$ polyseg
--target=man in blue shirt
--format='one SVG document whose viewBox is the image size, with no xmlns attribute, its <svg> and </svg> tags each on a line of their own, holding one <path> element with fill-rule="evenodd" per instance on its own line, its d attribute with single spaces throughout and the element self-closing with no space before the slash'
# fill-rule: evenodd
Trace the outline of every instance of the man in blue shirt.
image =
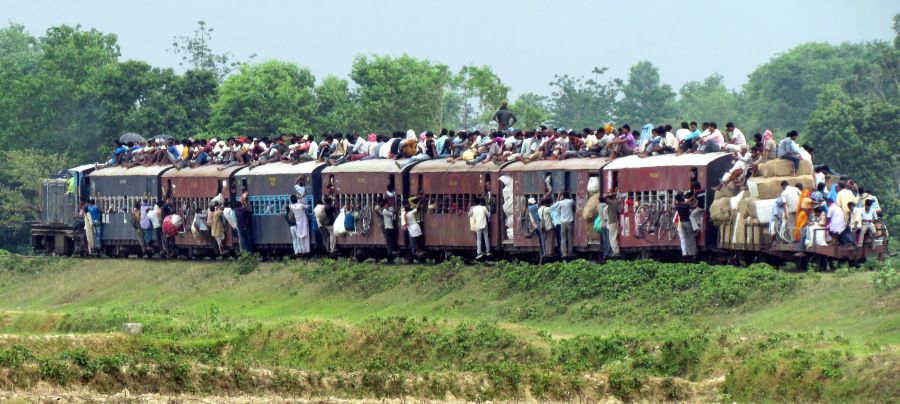
<svg viewBox="0 0 900 404">
<path fill-rule="evenodd" d="M 793 163 L 793 172 L 792 176 L 796 176 L 798 171 L 801 158 L 800 155 L 800 149 L 796 142 L 798 135 L 798 131 L 790 131 L 784 139 L 779 144 L 777 151 L 778 158 L 782 159 L 791 160 Z"/>
<path fill-rule="evenodd" d="M 99 250 L 102 246 L 102 215 L 100 209 L 96 205 L 95 199 L 89 199 L 88 204 L 87 211 L 93 224 L 95 240 L 95 245 Z"/>
</svg>

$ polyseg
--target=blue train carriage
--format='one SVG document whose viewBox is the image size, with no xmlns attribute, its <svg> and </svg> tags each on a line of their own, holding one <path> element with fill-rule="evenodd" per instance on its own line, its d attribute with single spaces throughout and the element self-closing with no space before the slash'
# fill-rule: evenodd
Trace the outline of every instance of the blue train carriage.
<svg viewBox="0 0 900 404">
<path fill-rule="evenodd" d="M 236 186 L 241 195 L 246 193 L 253 216 L 252 220 L 254 249 L 266 255 L 289 255 L 292 251 L 292 240 L 289 227 L 284 217 L 285 207 L 289 202 L 289 196 L 296 193 L 294 186 L 298 177 L 303 175 L 306 179 L 306 191 L 303 202 L 308 206 L 307 213 L 311 235 L 310 242 L 312 251 L 322 246 L 313 212 L 315 202 L 321 198 L 321 172 L 327 165 L 319 162 L 311 161 L 297 164 L 277 162 L 263 165 L 253 168 L 244 168 L 235 173 Z"/>
<path fill-rule="evenodd" d="M 129 168 L 119 166 L 100 169 L 88 174 L 85 185 L 90 187 L 89 194 L 96 202 L 102 213 L 102 247 L 108 256 L 126 256 L 132 253 L 136 254 L 140 252 L 140 245 L 137 239 L 138 235 L 132 222 L 132 210 L 136 202 L 146 200 L 152 204 L 162 199 L 162 174 L 174 167 L 167 165 L 165 166 L 140 166 Z"/>
<path fill-rule="evenodd" d="M 78 255 L 84 253 L 84 223 L 79 213 L 80 206 L 90 198 L 90 187 L 85 185 L 86 176 L 96 168 L 93 163 L 72 168 L 66 171 L 65 176 L 43 180 L 40 191 L 41 210 L 39 220 L 31 224 L 31 233 L 32 247 L 35 253 L 53 255 Z M 69 193 L 70 184 L 72 189 Z"/>
</svg>

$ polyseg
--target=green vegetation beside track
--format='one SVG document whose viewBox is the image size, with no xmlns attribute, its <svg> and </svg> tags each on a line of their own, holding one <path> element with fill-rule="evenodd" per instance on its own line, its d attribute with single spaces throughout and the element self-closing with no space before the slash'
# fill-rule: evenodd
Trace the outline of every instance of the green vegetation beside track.
<svg viewBox="0 0 900 404">
<path fill-rule="evenodd" d="M 788 273 L 763 265 L 740 268 L 702 264 L 672 264 L 643 261 L 595 265 L 583 261 L 537 266 L 514 263 L 468 266 L 456 260 L 428 267 L 342 261 L 258 263 L 249 257 L 235 262 L 154 262 L 130 260 L 61 260 L 0 257 L 0 364 L 0 388 L 26 388 L 41 382 L 83 386 L 103 392 L 119 391 L 206 394 L 271 393 L 300 396 L 457 398 L 462 399 L 588 399 L 791 400 L 896 401 L 900 391 L 892 381 L 900 371 L 900 294 L 894 286 L 893 271 L 840 274 Z M 143 335 L 130 337 L 120 333 L 123 322 L 143 322 Z"/>
</svg>

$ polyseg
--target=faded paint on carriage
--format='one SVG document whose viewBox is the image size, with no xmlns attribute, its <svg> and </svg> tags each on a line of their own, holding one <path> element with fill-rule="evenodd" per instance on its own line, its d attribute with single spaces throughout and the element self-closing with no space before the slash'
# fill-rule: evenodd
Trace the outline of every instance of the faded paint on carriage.
<svg viewBox="0 0 900 404">
<path fill-rule="evenodd" d="M 348 198 L 352 198 L 362 205 L 368 206 L 373 211 L 370 231 L 365 234 L 352 234 L 336 238 L 337 247 L 352 248 L 382 248 L 387 244 L 381 231 L 383 219 L 374 213 L 375 202 L 380 198 L 385 196 L 388 185 L 393 185 L 397 197 L 395 205 L 399 214 L 403 195 L 409 195 L 408 177 L 411 166 L 405 167 L 402 171 L 396 163 L 402 164 L 405 160 L 374 159 L 355 161 L 325 168 L 321 173 L 321 197 L 332 196 L 339 211 L 342 205 Z M 405 238 L 400 231 L 398 235 L 398 246 L 405 246 Z"/>
<path fill-rule="evenodd" d="M 697 243 L 698 248 L 715 245 L 716 236 L 714 227 L 708 225 L 708 209 L 714 198 L 714 192 L 709 189 L 718 184 L 721 177 L 731 166 L 731 158 L 729 153 L 709 153 L 707 154 L 665 155 L 647 157 L 631 156 L 620 158 L 613 161 L 604 168 L 603 185 L 608 189 L 618 189 L 618 193 L 626 193 L 631 203 L 625 203 L 625 211 L 620 218 L 619 246 L 623 249 L 659 249 L 676 250 L 680 249 L 680 242 L 677 236 L 672 241 L 665 237 L 660 240 L 655 234 L 642 238 L 636 237 L 635 211 L 642 201 L 663 196 L 667 204 L 671 204 L 674 192 L 690 190 L 691 179 L 696 178 L 707 192 L 703 218 Z"/>
<path fill-rule="evenodd" d="M 581 218 L 590 195 L 586 189 L 591 177 L 600 179 L 604 166 L 610 161 L 605 158 L 580 158 L 562 160 L 540 160 L 526 164 L 516 162 L 504 167 L 501 171 L 501 175 L 510 175 L 513 179 L 513 238 L 504 240 L 504 248 L 513 251 L 538 251 L 540 244 L 536 234 L 531 238 L 524 232 L 524 224 L 527 219 L 527 199 L 533 197 L 539 202 L 540 197 L 547 193 L 546 178 L 550 176 L 552 196 L 555 200 L 558 194 L 568 191 L 575 201 L 575 211 L 573 235 L 573 251 L 603 251 L 599 236 L 593 230 L 593 221 L 587 222 Z M 558 240 L 554 246 L 558 251 Z M 601 193 L 603 188 L 601 183 Z"/>
<path fill-rule="evenodd" d="M 476 250 L 476 240 L 470 228 L 468 212 L 476 197 L 490 197 L 491 218 L 489 226 L 491 248 L 496 251 L 501 248 L 502 201 L 501 192 L 502 187 L 499 179 L 501 166 L 492 163 L 470 166 L 462 162 L 450 163 L 443 159 L 425 161 L 415 165 L 409 173 L 409 193 L 413 195 L 423 192 L 429 199 L 428 203 L 431 208 L 427 211 L 424 229 L 426 247 L 432 248 Z"/>
<path fill-rule="evenodd" d="M 200 209 L 207 210 L 212 199 L 221 193 L 226 203 L 234 200 L 235 196 L 234 174 L 244 166 L 225 167 L 214 165 L 205 165 L 194 168 L 185 168 L 178 170 L 169 170 L 162 175 L 161 182 L 164 194 L 169 194 L 178 214 L 185 218 L 185 232 L 178 235 L 175 239 L 176 248 L 185 249 L 204 249 L 216 251 L 215 242 L 212 238 L 197 240 L 191 232 L 190 227 L 193 222 L 196 211 Z M 238 239 L 230 226 L 225 226 L 225 238 L 222 244 L 224 250 L 238 250 Z"/>
<path fill-rule="evenodd" d="M 311 238 L 311 249 L 321 244 L 321 239 L 318 235 L 318 228 L 312 211 L 316 201 L 321 198 L 321 181 L 320 172 L 327 166 L 323 163 L 310 161 L 297 164 L 277 162 L 240 170 L 235 175 L 236 188 L 241 193 L 246 192 L 252 202 L 251 207 L 254 211 L 252 222 L 254 246 L 259 250 L 291 249 L 292 241 L 289 227 L 284 217 L 284 204 L 291 194 L 295 194 L 294 184 L 297 178 L 302 175 L 306 177 L 306 194 L 305 203 L 310 206 L 307 210 L 307 217 L 310 224 Z M 274 210 L 268 211 L 255 201 L 278 202 L 274 206 Z"/>
<path fill-rule="evenodd" d="M 131 212 L 135 202 L 146 200 L 153 203 L 162 198 L 161 189 L 161 175 L 174 167 L 167 165 L 165 166 L 140 166 L 129 168 L 121 166 L 103 168 L 89 174 L 83 185 L 89 187 L 91 197 L 95 199 L 103 214 L 103 246 L 139 246 L 132 222 Z"/>
</svg>

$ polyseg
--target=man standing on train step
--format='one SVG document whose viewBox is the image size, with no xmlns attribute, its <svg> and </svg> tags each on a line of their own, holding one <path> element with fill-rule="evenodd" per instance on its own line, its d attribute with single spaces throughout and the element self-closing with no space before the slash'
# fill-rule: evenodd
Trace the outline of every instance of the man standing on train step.
<svg viewBox="0 0 900 404">
<path fill-rule="evenodd" d="M 618 244 L 619 224 L 619 216 L 623 209 L 621 202 L 618 198 L 615 191 L 611 191 L 604 199 L 607 206 L 607 223 L 606 223 L 608 234 L 610 249 L 613 251 L 611 257 L 616 257 L 620 256 L 620 252 Z"/>
<path fill-rule="evenodd" d="M 572 246 L 574 231 L 574 218 L 575 204 L 574 200 L 570 197 L 568 192 L 564 192 L 559 196 L 559 200 L 553 205 L 559 210 L 559 239 L 561 259 L 569 258 L 573 256 L 573 246 Z"/>
<path fill-rule="evenodd" d="M 490 213 L 488 209 L 485 205 L 484 197 L 478 197 L 474 205 L 469 209 L 469 217 L 471 225 L 471 229 L 476 233 L 476 241 L 477 253 L 476 260 L 480 259 L 484 256 L 491 256 L 488 224 L 490 219 Z"/>
</svg>

